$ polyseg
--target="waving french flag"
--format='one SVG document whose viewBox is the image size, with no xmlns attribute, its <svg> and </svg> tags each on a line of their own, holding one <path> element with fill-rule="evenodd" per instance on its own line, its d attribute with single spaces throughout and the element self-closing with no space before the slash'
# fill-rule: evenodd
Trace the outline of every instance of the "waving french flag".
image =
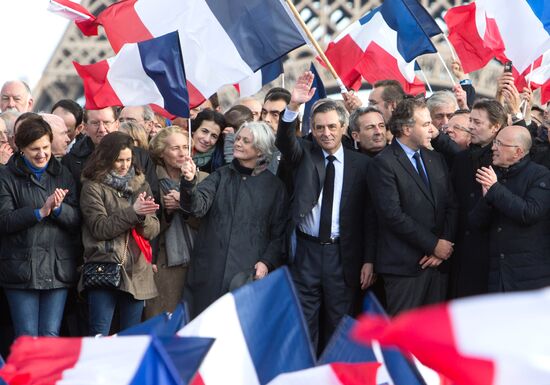
<svg viewBox="0 0 550 385">
<path fill-rule="evenodd" d="M 88 384 L 123 385 L 178 385 L 187 384 L 174 364 L 170 359 L 166 350 L 160 340 L 150 336 L 135 336 L 131 337 L 97 338 L 84 338 L 20 337 L 12 346 L 10 355 L 6 364 L 0 371 L 0 377 L 9 385 L 84 385 Z M 174 351 L 179 349 L 181 354 L 198 356 L 193 371 L 197 369 L 209 347 L 192 351 L 182 351 L 186 343 L 185 339 L 174 337 L 170 340 L 165 340 L 168 347 Z"/>
<path fill-rule="evenodd" d="M 110 106 L 135 106 L 149 104 L 155 104 L 172 114 L 183 117 L 189 117 L 189 98 L 186 83 L 185 72 L 180 49 L 179 36 L 176 31 L 154 39 L 132 44 L 125 44 L 116 56 L 90 65 L 82 65 L 72 62 L 83 81 L 87 109 L 99 109 Z"/>
<path fill-rule="evenodd" d="M 379 80 L 388 79 L 394 79 L 400 82 L 407 93 L 417 94 L 425 91 L 424 85 L 415 75 L 416 63 L 415 59 L 422 54 L 438 52 L 429 38 L 442 32 L 433 19 L 417 0 L 385 0 L 382 5 L 374 9 L 344 30 L 327 48 L 326 55 L 347 87 L 357 90 L 360 86 L 362 77 L 372 84 Z"/>
<path fill-rule="evenodd" d="M 181 336 L 216 338 L 213 346 L 199 369 L 200 378 L 194 380 L 193 385 L 224 385 L 228 384 L 251 385 L 263 385 L 268 383 L 279 374 L 313 367 L 315 363 L 312 349 L 305 323 L 287 268 L 279 268 L 263 279 L 244 286 L 233 292 L 223 296 L 177 333 Z"/>
<path fill-rule="evenodd" d="M 452 301 L 447 304 L 428 307 L 404 313 L 391 321 L 365 316 L 354 331 L 355 338 L 364 342 L 376 339 L 382 344 L 394 345 L 413 354 L 426 365 L 438 371 L 457 384 L 490 385 L 547 384 L 550 378 L 550 334 L 547 329 L 550 322 L 550 289 L 536 291 L 490 295 Z"/>
<path fill-rule="evenodd" d="M 451 8 L 444 17 L 449 30 L 449 39 L 462 63 L 465 72 L 471 72 L 479 69 L 486 65 L 489 60 L 496 58 L 503 62 L 510 59 L 518 73 L 523 73 L 538 58 L 550 48 L 550 17 L 547 0 L 508 0 L 504 2 L 500 0 L 477 0 L 466 5 Z"/>
<path fill-rule="evenodd" d="M 191 107 L 196 106 L 213 94 L 223 85 L 236 84 L 252 75 L 263 66 L 276 60 L 298 47 L 305 44 L 306 40 L 283 0 L 122 0 L 108 7 L 97 16 L 96 24 L 102 25 L 113 49 L 118 52 L 125 43 L 133 43 L 151 39 L 175 31 L 179 32 L 183 57 L 185 63 Z"/>
</svg>

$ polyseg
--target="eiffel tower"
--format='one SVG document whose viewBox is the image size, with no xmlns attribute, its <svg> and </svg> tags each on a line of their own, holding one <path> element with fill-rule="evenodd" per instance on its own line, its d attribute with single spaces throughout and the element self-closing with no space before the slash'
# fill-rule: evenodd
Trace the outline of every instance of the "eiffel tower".
<svg viewBox="0 0 550 385">
<path fill-rule="evenodd" d="M 84 37 L 72 22 L 68 27 L 53 54 L 33 92 L 36 110 L 49 110 L 56 101 L 63 98 L 78 99 L 83 97 L 83 85 L 72 64 L 73 60 L 83 64 L 93 63 L 115 55 L 101 29 L 99 37 Z M 295 0 L 294 4 L 320 45 L 324 47 L 346 27 L 374 7 L 380 5 L 381 0 Z M 436 89 L 451 87 L 450 79 L 441 62 L 435 55 L 424 55 L 418 61 L 432 87 Z M 293 84 L 296 77 L 307 68 L 314 57 L 310 49 L 305 46 L 288 54 L 285 63 L 285 80 L 287 88 Z M 486 68 L 470 75 L 479 94 L 486 95 L 493 95 L 495 91 L 496 78 L 501 71 L 499 63 L 491 62 Z M 463 0 L 420 0 L 435 18 L 441 20 L 443 12 L 453 6 L 460 5 Z M 81 4 L 96 15 L 115 1 L 111 0 L 83 0 Z M 442 37 L 432 39 L 445 60 L 450 61 L 451 55 L 449 48 Z M 329 92 L 338 92 L 336 84 L 328 72 L 322 70 L 321 75 Z M 220 90 L 220 99 L 227 104 L 237 96 L 231 86 Z"/>
</svg>

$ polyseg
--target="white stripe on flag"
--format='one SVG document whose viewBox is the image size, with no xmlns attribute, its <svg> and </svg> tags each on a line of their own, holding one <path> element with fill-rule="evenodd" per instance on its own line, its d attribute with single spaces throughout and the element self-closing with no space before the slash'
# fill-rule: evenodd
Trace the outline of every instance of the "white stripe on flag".
<svg viewBox="0 0 550 385">
<path fill-rule="evenodd" d="M 231 40 L 204 0 L 191 0 L 187 1 L 175 0 L 142 0 L 135 3 L 136 12 L 148 30 L 156 37 L 173 31 L 173 25 L 179 25 L 186 32 L 180 34 L 180 43 L 184 61 L 187 79 L 205 96 L 213 95 L 222 85 L 237 83 L 253 74 L 252 70 L 242 58 Z M 212 72 L 211 68 L 221 68 L 224 72 Z"/>
<path fill-rule="evenodd" d="M 163 107 L 164 99 L 153 80 L 144 71 L 139 52 L 138 45 L 134 43 L 132 44 L 125 44 L 116 56 L 108 59 L 110 68 L 107 77 L 108 81 L 123 105 L 128 106 L 136 106 L 153 103 Z M 153 92 L 157 94 L 157 99 L 152 100 Z"/>
<path fill-rule="evenodd" d="M 78 360 L 75 366 L 71 369 L 64 371 L 62 379 L 57 381 L 55 385 L 85 385 L 108 384 L 127 385 L 133 379 L 142 361 L 144 355 L 151 343 L 151 336 L 134 336 L 132 337 L 100 338 L 87 337 L 82 339 L 81 352 Z"/>
<path fill-rule="evenodd" d="M 376 341 L 372 341 L 371 346 L 374 354 L 378 362 L 382 364 L 378 369 L 376 379 L 378 384 L 383 384 L 394 385 L 392 378 L 387 369 L 382 351 L 380 344 Z"/>
<path fill-rule="evenodd" d="M 306 384 L 313 385 L 342 385 L 329 364 L 316 367 L 289 373 L 280 374 L 267 384 L 270 385 L 302 385 Z"/>
<path fill-rule="evenodd" d="M 206 385 L 224 385 L 228 384 L 251 385 L 260 385 L 241 327 L 233 295 L 229 293 L 223 296 L 177 333 L 181 336 L 192 337 L 207 337 L 216 339 L 212 347 L 203 362 L 199 370 L 201 377 Z"/>
</svg>

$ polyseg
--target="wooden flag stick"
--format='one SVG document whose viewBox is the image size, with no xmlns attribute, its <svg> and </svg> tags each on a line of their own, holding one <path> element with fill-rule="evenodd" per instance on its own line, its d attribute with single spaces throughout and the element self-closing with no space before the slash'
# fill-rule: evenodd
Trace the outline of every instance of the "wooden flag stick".
<svg viewBox="0 0 550 385">
<path fill-rule="evenodd" d="M 444 67 L 447 73 L 450 78 L 451 82 L 454 85 L 452 86 L 456 85 L 456 83 L 452 75 L 439 51 L 436 52 Z"/>
<path fill-rule="evenodd" d="M 433 91 L 431 86 L 426 75 L 420 66 L 419 65 L 420 71 L 421 73 L 427 86 L 430 93 L 431 94 L 433 94 Z"/>
<path fill-rule="evenodd" d="M 347 93 L 348 91 L 332 65 L 319 45 L 313 36 L 311 32 L 301 17 L 291 0 L 284 0 L 287 4 L 292 12 L 295 18 L 298 22 L 311 43 L 314 47 L 318 54 L 327 66 L 330 72 L 334 78 L 337 82 L 338 86 L 340 87 L 341 93 Z"/>
</svg>

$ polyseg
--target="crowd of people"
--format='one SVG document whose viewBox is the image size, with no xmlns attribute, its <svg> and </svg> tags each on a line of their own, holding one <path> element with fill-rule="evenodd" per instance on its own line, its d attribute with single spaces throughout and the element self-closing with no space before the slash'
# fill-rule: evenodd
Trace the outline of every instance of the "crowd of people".
<svg viewBox="0 0 550 385">
<path fill-rule="evenodd" d="M 314 95 L 312 72 L 301 74 L 291 91 L 278 87 L 269 90 L 263 101 L 244 97 L 223 113 L 215 95 L 191 111 L 191 119 L 167 119 L 146 105 L 84 110 L 73 100 L 58 100 L 49 113 L 34 112 L 30 88 L 22 81 L 9 81 L 2 86 L 0 104 L 0 252 L 0 341 L 4 355 L 14 336 L 108 335 L 173 309 L 184 299 L 193 318 L 225 293 L 262 278 L 283 265 L 289 266 L 314 347 L 320 353 L 344 315 L 358 315 L 365 290 L 372 289 L 390 315 L 449 299 L 485 293 L 536 289 L 550 284 L 550 145 L 549 141 L 550 109 L 534 105 L 531 90 L 517 90 L 511 73 L 502 73 L 495 98 L 480 98 L 458 62 L 452 67 L 460 83 L 451 90 L 436 91 L 428 97 L 406 95 L 398 81 L 386 80 L 374 83 L 367 106 L 352 91 L 342 95 L 344 100 L 320 99 L 311 108 L 311 127 L 301 127 L 300 110 Z"/>
</svg>

